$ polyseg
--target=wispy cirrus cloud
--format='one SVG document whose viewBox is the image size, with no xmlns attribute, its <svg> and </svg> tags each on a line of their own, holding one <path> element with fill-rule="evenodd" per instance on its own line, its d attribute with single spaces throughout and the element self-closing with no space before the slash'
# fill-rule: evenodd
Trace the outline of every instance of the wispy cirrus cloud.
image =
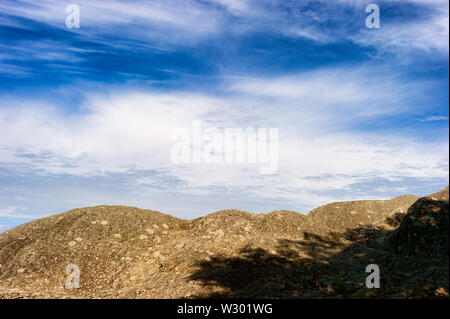
<svg viewBox="0 0 450 319">
<path fill-rule="evenodd" d="M 80 29 L 67 29 L 64 22 L 66 16 L 65 5 L 59 1 L 49 0 L 40 2 L 22 1 L 3 1 L 0 5 L 0 26 L 11 28 L 19 37 L 9 38 L 6 50 L 22 59 L 45 60 L 52 58 L 69 63 L 92 60 L 94 56 L 85 51 L 95 51 L 121 54 L 125 51 L 167 53 L 195 47 L 199 49 L 208 43 L 219 51 L 226 49 L 221 38 L 237 40 L 243 37 L 248 38 L 269 32 L 285 38 L 303 39 L 319 46 L 349 42 L 368 47 L 382 54 L 391 53 L 404 55 L 405 50 L 414 50 L 432 55 L 448 54 L 448 3 L 444 1 L 392 1 L 381 1 L 382 28 L 375 30 L 367 30 L 364 22 L 366 1 L 319 1 L 314 4 L 308 1 L 287 2 L 283 1 L 163 1 L 138 1 L 126 4 L 119 1 L 79 1 L 82 25 Z M 398 57 L 404 64 L 411 60 Z"/>
<path fill-rule="evenodd" d="M 440 121 L 448 121 L 449 119 L 449 117 L 447 116 L 430 116 L 428 117 L 420 120 L 423 122 L 427 122 Z"/>
<path fill-rule="evenodd" d="M 68 116 L 50 105 L 35 107 L 30 103 L 3 109 L 0 115 L 2 130 L 0 159 L 3 167 L 19 173 L 25 166 L 31 175 L 54 176 L 74 176 L 104 179 L 118 173 L 133 192 L 149 192 L 156 201 L 167 196 L 164 192 L 173 192 L 184 198 L 195 196 L 206 201 L 224 192 L 235 195 L 235 202 L 245 203 L 245 197 L 281 208 L 282 204 L 309 209 L 324 202 L 349 198 L 358 189 L 380 180 L 385 181 L 384 189 L 395 187 L 403 180 L 410 184 L 427 182 L 440 183 L 448 177 L 448 141 L 443 130 L 441 138 L 434 141 L 424 141 L 419 137 L 403 131 L 393 122 L 393 129 L 381 131 L 357 128 L 363 122 L 384 121 L 385 128 L 390 117 L 424 111 L 421 103 L 420 107 L 408 103 L 428 89 L 421 81 L 421 90 L 414 89 L 419 85 L 396 76 L 387 77 L 368 68 L 353 70 L 333 68 L 295 75 L 272 78 L 260 78 L 224 77 L 223 94 L 214 95 L 203 93 L 144 91 L 124 91 L 108 94 L 87 94 L 81 110 Z M 277 127 L 280 131 L 280 166 L 278 174 L 261 176 L 256 165 L 176 165 L 170 162 L 170 150 L 174 142 L 170 138 L 171 129 L 181 127 L 191 129 L 193 121 L 202 119 L 206 127 Z M 382 195 L 374 190 L 364 196 L 378 197 Z M 108 202 L 114 202 L 113 196 L 107 195 Z"/>
<path fill-rule="evenodd" d="M 37 217 L 34 215 L 30 215 L 22 212 L 28 209 L 24 207 L 13 206 L 9 206 L 7 207 L 0 207 L 0 217 L 20 218 L 22 218 L 29 219 Z"/>
<path fill-rule="evenodd" d="M 162 1 L 77 1 L 81 10 L 81 29 L 67 29 L 64 22 L 66 4 L 59 1 L 6 1 L 0 1 L 0 199 L 4 204 L 2 225 L 16 216 L 32 216 L 58 212 L 73 207 L 100 204 L 125 204 L 156 209 L 184 217 L 193 217 L 230 206 L 260 212 L 288 208 L 304 212 L 324 202 L 360 198 L 388 198 L 409 191 L 418 194 L 432 193 L 448 182 L 448 61 L 448 3 L 444 1 L 378 1 L 381 11 L 381 29 L 370 30 L 365 27 L 365 7 L 370 1 L 274 1 L 270 0 Z M 261 176 L 255 166 L 173 165 L 169 159 L 171 127 L 190 128 L 196 119 L 202 119 L 206 126 L 225 127 L 277 127 L 280 131 L 280 168 L 277 174 Z"/>
</svg>

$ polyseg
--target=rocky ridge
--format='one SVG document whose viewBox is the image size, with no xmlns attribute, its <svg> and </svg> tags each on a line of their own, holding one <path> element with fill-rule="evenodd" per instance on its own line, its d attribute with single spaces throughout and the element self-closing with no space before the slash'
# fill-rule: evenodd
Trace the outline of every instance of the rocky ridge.
<svg viewBox="0 0 450 319">
<path fill-rule="evenodd" d="M 414 196 L 403 196 L 383 201 L 357 201 L 334 203 L 322 206 L 305 215 L 290 211 L 279 211 L 266 214 L 256 214 L 235 210 L 225 210 L 192 220 L 184 220 L 154 211 L 122 206 L 101 206 L 81 208 L 30 222 L 0 234 L 0 298 L 296 298 L 448 298 L 448 187 L 441 192 L 419 199 Z M 381 289 L 366 289 L 365 284 L 365 267 L 369 264 L 378 264 L 381 272 Z M 80 288 L 66 288 L 67 268 L 70 263 L 80 268 Z"/>
</svg>

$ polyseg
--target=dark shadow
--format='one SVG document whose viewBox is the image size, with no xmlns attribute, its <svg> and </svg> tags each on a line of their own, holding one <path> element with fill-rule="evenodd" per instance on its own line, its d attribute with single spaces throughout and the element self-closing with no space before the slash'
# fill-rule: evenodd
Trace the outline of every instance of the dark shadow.
<svg viewBox="0 0 450 319">
<path fill-rule="evenodd" d="M 196 264 L 197 270 L 187 279 L 199 282 L 203 285 L 206 292 L 194 297 L 199 298 L 374 298 L 440 297 L 435 291 L 443 288 L 448 290 L 448 265 L 439 260 L 415 258 L 393 253 L 383 248 L 383 241 L 392 231 L 371 226 L 363 226 L 340 233 L 332 233 L 326 236 L 321 236 L 311 233 L 303 233 L 302 240 L 279 239 L 276 246 L 269 249 L 262 247 L 247 247 L 241 250 L 237 256 L 230 257 L 218 255 L 207 261 L 200 261 Z M 365 270 L 368 264 L 376 264 L 380 267 L 381 289 L 368 289 L 365 284 L 367 274 Z M 400 223 L 403 213 L 391 218 L 390 223 Z"/>
<path fill-rule="evenodd" d="M 387 224 L 394 227 L 398 227 L 401 223 L 405 215 L 405 213 L 395 213 L 395 214 L 386 218 L 386 220 Z"/>
</svg>

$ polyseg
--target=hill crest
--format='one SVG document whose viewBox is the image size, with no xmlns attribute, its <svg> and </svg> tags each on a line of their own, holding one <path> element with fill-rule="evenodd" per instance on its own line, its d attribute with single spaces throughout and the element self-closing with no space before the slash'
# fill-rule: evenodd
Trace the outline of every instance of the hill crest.
<svg viewBox="0 0 450 319">
<path fill-rule="evenodd" d="M 405 216 L 414 215 L 409 211 L 418 198 L 414 196 L 402 196 L 390 200 L 380 201 L 354 201 L 326 204 L 305 215 L 290 211 L 277 211 L 266 214 L 257 214 L 236 210 L 223 210 L 192 220 L 184 220 L 155 211 L 123 206 L 96 206 L 76 209 L 30 222 L 0 234 L 0 297 L 25 296 L 119 298 L 180 298 L 221 296 L 230 297 L 244 297 L 251 292 L 257 297 L 288 297 L 365 296 L 365 290 L 360 285 L 366 273 L 357 270 L 372 259 L 381 263 L 395 263 L 403 272 L 416 265 L 406 256 L 392 253 L 385 243 L 396 229 L 403 229 L 397 237 L 404 239 L 410 228 L 401 225 Z M 69 263 L 80 267 L 82 287 L 78 289 L 68 289 L 64 286 L 66 275 L 65 268 Z M 448 189 L 429 196 L 442 200 L 443 204 L 422 207 L 443 210 L 443 215 L 448 204 Z M 434 295 L 448 294 L 448 283 L 442 274 L 436 277 Z M 398 297 L 408 290 L 394 286 L 379 293 Z M 419 255 L 417 261 L 433 267 L 442 267 L 432 258 L 424 262 Z M 298 284 L 290 283 L 294 274 L 305 276 Z M 416 276 L 408 282 L 414 285 L 427 279 Z M 331 265 L 342 272 L 341 276 L 329 274 Z M 348 281 L 348 286 L 333 282 L 336 276 Z M 317 285 L 309 275 L 316 272 L 321 279 Z M 424 293 L 413 289 L 410 296 Z M 392 276 L 398 275 L 397 270 L 392 270 Z M 347 279 L 349 272 L 355 279 Z"/>
</svg>

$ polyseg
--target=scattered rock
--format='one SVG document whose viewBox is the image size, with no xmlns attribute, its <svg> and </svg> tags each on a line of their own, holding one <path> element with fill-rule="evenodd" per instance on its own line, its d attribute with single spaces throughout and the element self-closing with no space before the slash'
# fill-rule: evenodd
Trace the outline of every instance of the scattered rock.
<svg viewBox="0 0 450 319">
<path fill-rule="evenodd" d="M 449 279 L 448 258 L 448 188 L 422 199 L 412 196 L 403 196 L 384 201 L 357 201 L 333 203 L 319 207 L 306 215 L 286 210 L 257 215 L 237 210 L 225 210 L 192 220 L 183 220 L 154 211 L 122 206 L 104 206 L 81 208 L 26 223 L 0 235 L 0 298 L 261 298 L 448 298 Z M 369 289 L 365 288 L 366 268 L 370 264 L 378 265 L 382 273 L 382 289 Z M 65 290 L 65 275 L 68 264 L 77 265 L 83 279 L 80 289 Z M 107 227 L 92 226 L 100 224 Z"/>
<path fill-rule="evenodd" d="M 449 235 L 449 204 L 448 200 L 434 200 L 430 197 L 426 197 L 420 199 L 409 208 L 400 225 L 389 237 L 386 244 L 386 248 L 398 253 L 413 256 L 417 256 L 429 258 L 442 258 L 448 261 Z"/>
</svg>

